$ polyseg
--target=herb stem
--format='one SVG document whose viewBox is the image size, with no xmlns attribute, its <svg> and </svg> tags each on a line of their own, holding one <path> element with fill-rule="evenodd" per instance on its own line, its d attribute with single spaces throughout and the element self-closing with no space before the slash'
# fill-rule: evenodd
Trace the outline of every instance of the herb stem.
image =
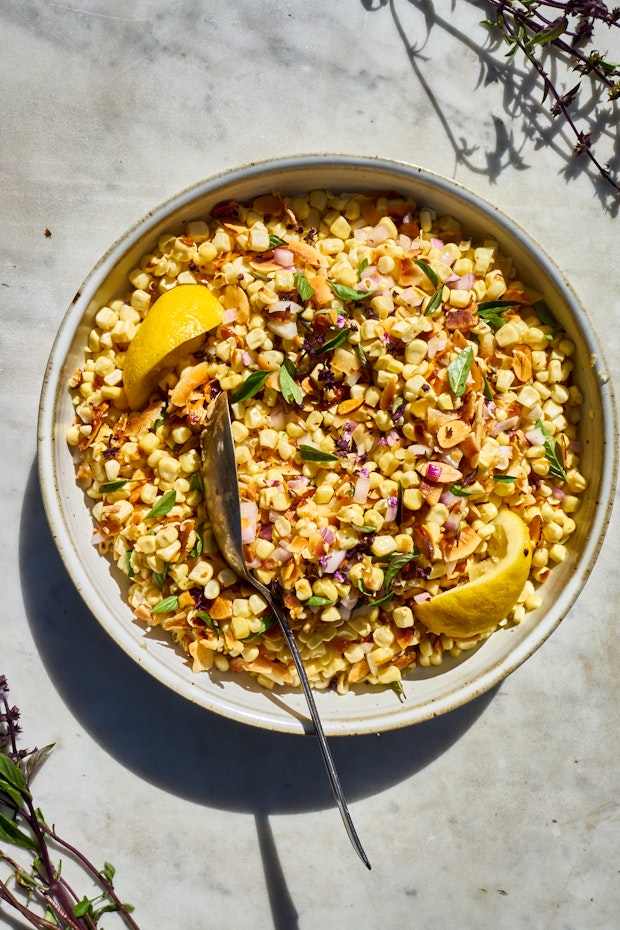
<svg viewBox="0 0 620 930">
<path fill-rule="evenodd" d="M 513 0 L 486 0 L 497 12 L 496 26 L 508 43 L 518 48 L 541 78 L 544 86 L 544 96 L 550 93 L 555 102 L 554 110 L 562 115 L 577 140 L 574 149 L 574 155 L 585 154 L 600 174 L 615 190 L 620 192 L 620 182 L 615 179 L 610 170 L 601 163 L 592 150 L 590 135 L 583 132 L 577 126 L 570 113 L 564 96 L 557 89 L 541 63 L 532 50 L 531 40 L 525 38 L 528 30 L 535 36 L 548 26 L 540 26 L 531 20 L 532 11 L 528 4 L 528 13 L 515 7 Z M 567 45 L 558 35 L 547 43 L 581 62 L 588 71 L 611 88 L 617 86 L 601 67 L 599 58 L 592 64 L 592 59 L 583 55 L 576 48 Z M 600 16 L 607 25 L 619 25 L 606 11 Z M 553 5 L 566 11 L 566 4 L 552 3 L 547 0 L 547 5 Z M 508 21 L 505 14 L 512 16 L 512 22 Z M 537 8 L 533 14 L 540 16 Z"/>
</svg>

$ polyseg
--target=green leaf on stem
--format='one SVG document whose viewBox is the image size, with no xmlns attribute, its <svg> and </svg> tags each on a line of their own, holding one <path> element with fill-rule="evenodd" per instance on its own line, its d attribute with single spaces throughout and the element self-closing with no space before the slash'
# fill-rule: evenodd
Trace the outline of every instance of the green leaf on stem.
<svg viewBox="0 0 620 930">
<path fill-rule="evenodd" d="M 467 379 L 471 369 L 473 360 L 473 347 L 470 346 L 460 351 L 450 363 L 447 370 L 450 386 L 455 396 L 460 397 L 464 393 Z"/>
<path fill-rule="evenodd" d="M 272 371 L 255 371 L 250 374 L 240 386 L 233 391 L 230 399 L 233 404 L 244 401 L 257 394 L 264 386 Z"/>
<path fill-rule="evenodd" d="M 340 299 L 349 302 L 357 302 L 362 301 L 376 294 L 378 290 L 359 290 L 343 285 L 329 279 L 329 282 L 336 296 Z"/>
<path fill-rule="evenodd" d="M 37 843 L 29 836 L 17 827 L 14 821 L 9 819 L 0 813 L 0 839 L 19 847 L 31 850 L 37 850 Z"/>
<path fill-rule="evenodd" d="M 335 349 L 345 342 L 352 331 L 350 328 L 346 327 L 347 328 L 340 329 L 335 336 L 323 344 L 323 345 L 317 353 L 319 356 Z"/>
<path fill-rule="evenodd" d="M 314 293 L 314 289 L 311 284 L 310 284 L 306 275 L 300 272 L 296 272 L 294 275 L 294 283 L 301 301 L 305 303 Z"/>
<path fill-rule="evenodd" d="M 279 371 L 279 384 L 285 403 L 301 405 L 303 401 L 303 392 L 301 386 L 296 382 L 297 370 L 295 366 L 289 359 L 285 357 Z"/>
<path fill-rule="evenodd" d="M 443 285 L 437 289 L 437 290 L 433 297 L 426 308 L 425 312 L 425 316 L 430 316 L 442 305 Z"/>
<path fill-rule="evenodd" d="M 419 267 L 431 283 L 436 289 L 440 287 L 440 280 L 436 273 L 428 263 L 421 259 L 413 259 L 414 263 Z"/>
<path fill-rule="evenodd" d="M 567 482 L 567 475 L 563 464 L 561 447 L 553 435 L 547 429 L 539 418 L 536 422 L 536 427 L 540 429 L 545 439 L 544 443 L 545 455 L 550 464 L 549 473 L 554 477 L 563 482 Z"/>
<path fill-rule="evenodd" d="M 316 595 L 312 595 L 310 598 L 303 602 L 304 606 L 309 607 L 316 607 L 329 605 L 334 602 L 330 599 L 322 596 Z"/>
<path fill-rule="evenodd" d="M 304 444 L 299 444 L 298 449 L 303 460 L 310 462 L 316 462 L 321 463 L 334 462 L 338 461 L 338 456 L 322 451 L 316 447 Z"/>
<path fill-rule="evenodd" d="M 273 613 L 272 613 L 261 619 L 260 629 L 239 641 L 249 643 L 277 624 L 277 619 Z"/>
<path fill-rule="evenodd" d="M 158 518 L 167 515 L 174 506 L 176 501 L 176 489 L 171 489 L 165 493 L 162 497 L 145 516 L 144 519 Z"/>
<path fill-rule="evenodd" d="M 170 612 L 178 609 L 179 605 L 179 600 L 177 595 L 170 595 L 157 603 L 152 609 L 152 613 L 156 614 Z"/>
</svg>

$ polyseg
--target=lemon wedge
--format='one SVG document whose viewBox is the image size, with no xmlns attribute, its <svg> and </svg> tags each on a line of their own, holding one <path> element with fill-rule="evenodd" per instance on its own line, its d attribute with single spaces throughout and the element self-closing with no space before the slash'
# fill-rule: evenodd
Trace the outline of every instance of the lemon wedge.
<svg viewBox="0 0 620 930">
<path fill-rule="evenodd" d="M 145 406 L 152 391 L 164 373 L 172 368 L 183 355 L 197 348 L 203 335 L 221 322 L 223 308 L 219 301 L 206 286 L 198 284 L 180 284 L 162 294 L 151 307 L 127 350 L 123 368 L 123 381 L 129 406 L 133 409 L 140 409 Z"/>
<path fill-rule="evenodd" d="M 438 634 L 442 633 L 458 638 L 466 638 L 489 631 L 504 619 L 518 600 L 529 574 L 532 557 L 532 545 L 527 526 L 517 514 L 507 509 L 501 511 L 494 522 L 495 530 L 489 541 L 489 558 L 476 565 L 476 575 L 471 581 L 446 591 L 418 605 L 413 605 L 416 616 L 431 632 Z"/>
</svg>

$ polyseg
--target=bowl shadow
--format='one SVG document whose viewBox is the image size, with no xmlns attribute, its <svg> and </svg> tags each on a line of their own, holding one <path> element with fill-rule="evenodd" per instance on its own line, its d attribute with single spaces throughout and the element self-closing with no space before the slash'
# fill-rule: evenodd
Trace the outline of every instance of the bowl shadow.
<svg viewBox="0 0 620 930">
<path fill-rule="evenodd" d="M 139 777 L 176 796 L 221 809 L 264 815 L 325 809 L 334 805 L 315 738 L 262 730 L 224 718 L 194 704 L 165 687 L 133 661 L 102 628 L 82 600 L 64 566 L 52 536 L 43 505 L 35 459 L 29 473 L 21 518 L 19 545 L 19 564 L 25 609 L 33 638 L 50 678 L 71 713 L 106 752 Z M 498 691 L 499 686 L 448 714 L 409 727 L 380 734 L 330 738 L 330 745 L 347 800 L 353 801 L 378 793 L 414 775 L 451 747 L 474 723 Z"/>
</svg>

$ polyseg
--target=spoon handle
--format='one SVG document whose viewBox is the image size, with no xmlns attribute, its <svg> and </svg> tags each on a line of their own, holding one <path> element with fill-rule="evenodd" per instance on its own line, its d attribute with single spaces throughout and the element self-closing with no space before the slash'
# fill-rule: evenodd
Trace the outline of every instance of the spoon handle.
<svg viewBox="0 0 620 930">
<path fill-rule="evenodd" d="M 308 680 L 294 635 L 282 610 L 269 590 L 252 579 L 254 584 L 259 588 L 272 608 L 278 620 L 295 664 L 310 713 L 334 796 L 349 838 L 359 857 L 370 871 L 371 865 L 359 839 L 352 820 L 340 782 L 332 755 L 325 736 L 320 718 Z"/>
</svg>

